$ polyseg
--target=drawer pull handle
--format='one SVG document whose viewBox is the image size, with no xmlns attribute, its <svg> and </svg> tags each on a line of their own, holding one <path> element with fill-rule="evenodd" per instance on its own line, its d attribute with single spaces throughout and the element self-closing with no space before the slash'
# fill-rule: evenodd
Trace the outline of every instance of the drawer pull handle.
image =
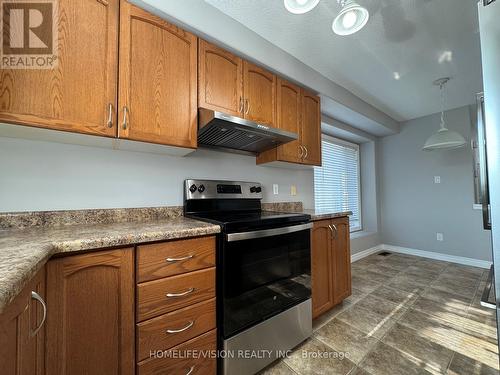
<svg viewBox="0 0 500 375">
<path fill-rule="evenodd" d="M 185 374 L 187 375 L 191 375 L 193 372 L 195 368 L 195 366 L 191 366 L 187 373 Z"/>
<path fill-rule="evenodd" d="M 166 296 L 167 298 L 180 297 L 185 296 L 195 291 L 195 288 L 190 288 L 184 292 L 178 293 L 167 293 Z"/>
<path fill-rule="evenodd" d="M 176 258 L 166 258 L 166 262 L 178 262 L 194 258 L 194 255 L 190 255 L 188 256 Z"/>
<path fill-rule="evenodd" d="M 42 320 L 39 325 L 38 327 L 31 331 L 31 335 L 32 337 L 36 336 L 43 326 L 46 320 L 47 313 L 47 309 L 46 304 L 42 297 L 37 293 L 33 290 L 31 293 L 31 298 L 35 300 L 41 304 L 43 309 L 43 315 Z"/>
<path fill-rule="evenodd" d="M 174 334 L 183 332 L 189 329 L 194 325 L 194 321 L 190 321 L 186 326 L 180 329 L 168 329 L 165 331 L 169 334 Z"/>
</svg>

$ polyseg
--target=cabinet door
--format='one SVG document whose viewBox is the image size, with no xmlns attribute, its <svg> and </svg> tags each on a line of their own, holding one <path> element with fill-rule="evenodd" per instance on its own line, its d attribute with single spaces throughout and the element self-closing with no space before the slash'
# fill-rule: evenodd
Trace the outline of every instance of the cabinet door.
<svg viewBox="0 0 500 375">
<path fill-rule="evenodd" d="M 134 293 L 133 248 L 108 251 L 103 251 L 65 257 L 52 260 L 47 264 L 47 301 L 49 314 L 47 320 L 47 373 L 52 375 L 107 374 L 134 374 Z"/>
<path fill-rule="evenodd" d="M 302 124 L 301 128 L 302 132 L 301 134 L 302 144 L 305 148 L 305 155 L 303 163 L 307 164 L 321 166 L 321 121 L 320 98 L 317 96 L 305 90 L 302 90 Z"/>
<path fill-rule="evenodd" d="M 0 121 L 75 132 L 116 137 L 116 112 L 118 52 L 118 32 L 119 0 L 100 1 L 96 0 L 59 0 L 57 25 L 58 30 L 57 49 L 57 67 L 53 69 L 32 69 L 0 70 Z M 111 124 L 107 124 L 111 115 Z"/>
<path fill-rule="evenodd" d="M 245 118 L 274 127 L 276 126 L 276 76 L 268 71 L 244 60 L 243 67 L 243 86 L 245 103 L 244 104 Z"/>
<path fill-rule="evenodd" d="M 285 80 L 278 78 L 277 85 L 277 120 L 278 128 L 295 133 L 299 136 L 298 140 L 283 145 L 278 147 L 278 160 L 299 163 L 301 160 L 300 141 L 301 130 L 300 132 L 301 120 L 301 95 L 299 87 Z"/>
<path fill-rule="evenodd" d="M 351 294 L 351 269 L 350 242 L 349 219 L 345 217 L 332 220 L 332 226 L 334 229 L 334 236 L 332 242 L 332 248 L 334 271 L 334 280 L 333 284 L 334 290 L 334 303 L 337 304 L 346 298 Z"/>
<path fill-rule="evenodd" d="M 312 232 L 311 266 L 312 288 L 312 292 L 313 318 L 317 317 L 334 306 L 333 275 L 332 252 L 332 239 L 330 226 L 330 220 L 315 221 Z"/>
<path fill-rule="evenodd" d="M 45 298 L 45 271 L 41 270 L 26 287 L 5 310 L 0 316 L 0 362 L 2 365 L 1 373 L 8 375 L 41 375 L 45 374 L 44 362 L 45 352 L 45 328 L 43 299 Z M 32 291 L 37 293 L 42 300 L 42 302 L 36 299 L 32 295 Z"/>
<path fill-rule="evenodd" d="M 125 1 L 122 0 L 120 14 L 120 58 L 118 135 L 122 138 L 160 144 L 193 148 L 197 147 L 197 37 Z"/>
<path fill-rule="evenodd" d="M 198 99 L 199 107 L 210 109 L 241 117 L 243 116 L 243 62 L 241 58 L 199 38 L 198 61 Z"/>
</svg>

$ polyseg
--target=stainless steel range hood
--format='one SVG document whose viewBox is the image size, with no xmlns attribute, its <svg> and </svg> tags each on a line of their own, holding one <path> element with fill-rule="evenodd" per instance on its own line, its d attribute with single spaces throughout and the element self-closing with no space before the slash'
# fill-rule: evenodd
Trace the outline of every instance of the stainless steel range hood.
<svg viewBox="0 0 500 375">
<path fill-rule="evenodd" d="M 282 144 L 299 139 L 297 134 L 260 124 L 244 119 L 204 108 L 199 108 L 198 143 L 201 146 L 219 149 L 226 151 L 248 154 L 257 154 Z"/>
</svg>

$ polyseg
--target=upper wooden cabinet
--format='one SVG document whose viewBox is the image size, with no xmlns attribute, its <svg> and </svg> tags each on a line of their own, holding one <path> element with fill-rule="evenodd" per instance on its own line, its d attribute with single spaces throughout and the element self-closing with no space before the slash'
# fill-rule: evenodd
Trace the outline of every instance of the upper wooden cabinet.
<svg viewBox="0 0 500 375">
<path fill-rule="evenodd" d="M 244 60 L 243 67 L 243 81 L 244 103 L 244 115 L 246 119 L 276 127 L 276 76 L 268 71 Z"/>
<path fill-rule="evenodd" d="M 44 314 L 45 282 L 45 271 L 43 268 L 29 283 L 6 309 L 0 316 L 0 353 L 1 373 L 8 375 L 41 375 L 45 374 L 44 360 L 45 352 L 45 318 L 47 311 Z"/>
<path fill-rule="evenodd" d="M 134 303 L 134 248 L 122 249 L 90 253 L 65 257 L 52 260 L 47 264 L 47 306 L 48 310 L 47 323 L 47 355 L 46 365 L 47 373 L 52 375 L 117 374 L 123 375 L 134 374 Z"/>
<path fill-rule="evenodd" d="M 0 121 L 67 131 L 116 137 L 116 124 L 118 49 L 119 0 L 100 1 L 96 0 L 58 0 L 58 13 L 57 67 L 53 69 L 18 69 L 14 70 L 0 69 Z"/>
<path fill-rule="evenodd" d="M 243 60 L 239 57 L 199 38 L 198 61 L 198 101 L 199 107 L 210 109 L 241 117 L 243 116 Z"/>
<path fill-rule="evenodd" d="M 120 18 L 120 50 L 118 135 L 122 138 L 153 143 L 193 148 L 197 147 L 197 37 L 125 1 L 122 0 Z"/>
<path fill-rule="evenodd" d="M 277 147 L 260 154 L 257 159 L 257 164 L 273 161 L 287 161 L 295 163 L 301 163 L 303 152 L 301 148 L 301 139 L 300 141 L 302 108 L 301 90 L 298 86 L 278 77 L 277 82 L 277 128 L 296 133 L 299 137 L 298 141 L 293 141 Z"/>
<path fill-rule="evenodd" d="M 321 166 L 321 122 L 320 99 L 319 97 L 291 83 L 279 78 L 277 86 L 277 106 L 278 118 L 277 127 L 281 129 L 290 131 L 298 134 L 298 140 L 290 142 L 259 154 L 257 158 L 257 164 L 262 164 L 272 162 L 287 162 L 310 165 Z"/>
<path fill-rule="evenodd" d="M 277 122 L 276 101 L 276 75 L 233 54 L 203 40 L 199 40 L 199 56 L 198 67 L 199 75 L 198 98 L 199 106 L 233 115 L 275 127 Z"/>
<path fill-rule="evenodd" d="M 321 166 L 321 121 L 320 98 L 317 96 L 303 89 L 301 91 L 302 107 L 301 128 L 301 132 L 300 136 L 302 145 L 304 149 L 304 153 L 302 158 L 304 164 L 315 165 Z"/>
<path fill-rule="evenodd" d="M 351 294 L 351 268 L 350 245 L 349 217 L 342 217 L 329 220 L 323 220 L 314 222 L 312 233 L 311 260 L 311 264 L 313 319 L 340 303 Z"/>
</svg>

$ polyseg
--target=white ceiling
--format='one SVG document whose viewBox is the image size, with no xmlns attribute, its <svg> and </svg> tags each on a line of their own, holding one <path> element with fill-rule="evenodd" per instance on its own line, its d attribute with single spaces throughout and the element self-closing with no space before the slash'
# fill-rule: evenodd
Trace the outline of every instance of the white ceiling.
<svg viewBox="0 0 500 375">
<path fill-rule="evenodd" d="M 294 15 L 287 12 L 281 0 L 205 0 L 205 1 L 338 84 L 398 121 L 407 120 L 438 112 L 440 108 L 438 91 L 431 82 L 439 77 L 450 76 L 454 79 L 448 84 L 446 107 L 450 109 L 474 103 L 474 94 L 482 90 L 480 51 L 477 17 L 477 0 L 358 0 L 370 10 L 370 20 L 363 30 L 351 36 L 343 37 L 335 35 L 331 29 L 331 23 L 340 8 L 335 0 L 321 0 L 318 6 L 308 14 Z M 394 78 L 396 72 L 400 75 L 399 81 Z"/>
</svg>

